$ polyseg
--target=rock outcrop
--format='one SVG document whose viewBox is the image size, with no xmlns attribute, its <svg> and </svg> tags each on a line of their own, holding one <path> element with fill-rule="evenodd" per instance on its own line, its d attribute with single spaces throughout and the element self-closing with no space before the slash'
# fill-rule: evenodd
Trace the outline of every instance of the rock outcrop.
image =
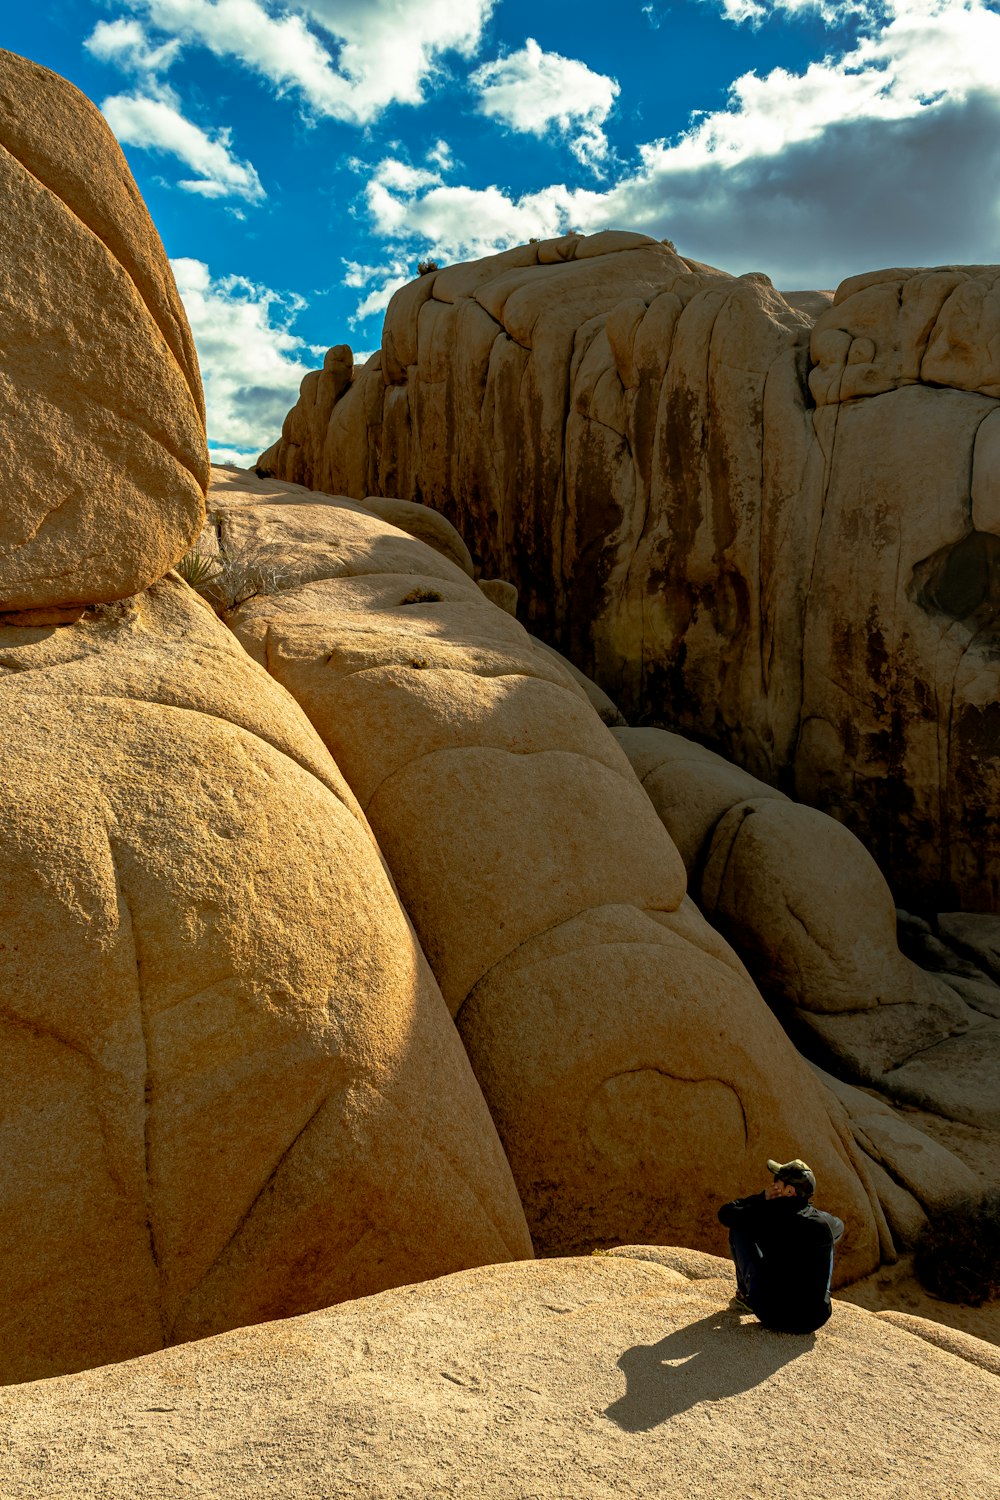
<svg viewBox="0 0 1000 1500">
<path fill-rule="evenodd" d="M 0 493 L 0 611 L 50 609 L 118 599 L 134 594 L 162 576 L 185 552 L 201 526 L 208 469 L 201 384 L 193 342 L 167 258 L 116 141 L 100 112 L 66 80 L 10 52 L 0 52 L 0 194 L 5 206 L 0 271 Z"/>
<path fill-rule="evenodd" d="M 280 441 L 260 458 L 267 471 L 323 490 L 400 495 L 435 506 L 460 529 L 482 571 L 514 582 L 523 620 L 594 676 L 626 713 L 692 733 L 756 775 L 843 821 L 863 838 L 902 900 L 991 913 L 1000 901 L 1000 722 L 996 670 L 1000 519 L 1000 387 L 996 363 L 997 267 L 878 272 L 843 283 L 834 300 L 780 296 L 763 275 L 732 276 L 682 261 L 670 247 L 636 234 L 610 233 L 531 245 L 428 274 L 400 290 L 389 305 L 381 352 L 355 372 L 346 345 L 330 351 L 325 369 L 307 377 Z"/>
<path fill-rule="evenodd" d="M 629 765 L 574 679 L 455 564 L 351 501 L 223 469 L 210 497 L 211 539 L 286 579 L 281 592 L 254 597 L 225 615 L 241 643 L 302 703 L 364 808 L 459 1030 L 508 1154 L 537 1250 L 552 1254 L 642 1237 L 719 1248 L 725 1239 L 714 1218 L 717 1201 L 751 1189 L 765 1158 L 780 1150 L 812 1159 L 852 1231 L 840 1265 L 845 1278 L 878 1259 L 878 1210 L 857 1174 L 851 1131 L 833 1126 L 825 1099 L 733 954 L 686 899 L 683 864 Z"/>
<path fill-rule="evenodd" d="M 955 979 L 941 959 L 925 968 L 900 952 L 892 894 L 870 854 L 846 828 L 818 810 L 797 804 L 710 751 L 675 734 L 652 728 L 617 728 L 614 732 L 686 863 L 692 894 L 700 909 L 734 947 L 790 1032 L 850 1075 L 901 1099 L 972 1124 L 1000 1129 L 1000 1106 L 994 1085 L 1000 1066 L 1000 989 L 971 961 L 964 966 L 980 978 Z M 981 935 L 993 919 L 955 914 L 940 919 L 959 933 Z"/>
<path fill-rule="evenodd" d="M 483 1268 L 278 1324 L 255 1327 L 65 1379 L 0 1392 L 0 1434 L 5 1500 L 63 1500 L 67 1495 L 133 1500 L 137 1472 L 157 1500 L 249 1500 L 269 1491 L 291 1500 L 355 1493 L 383 1500 L 416 1500 L 445 1495 L 471 1500 L 629 1496 L 639 1500 L 728 1500 L 753 1495 L 881 1500 L 920 1495 L 921 1500 L 995 1500 L 1000 1439 L 1000 1361 L 993 1345 L 900 1313 L 874 1314 L 837 1301 L 831 1321 L 813 1337 L 773 1334 L 727 1307 L 733 1286 L 731 1265 L 681 1251 L 633 1247 L 619 1255 Z"/>
<path fill-rule="evenodd" d="M 128 603 L 98 607 L 64 628 L 0 628 L 0 695 L 5 733 L 0 775 L 0 939 L 2 1095 L 0 1118 L 0 1381 L 28 1380 L 116 1360 L 253 1321 L 283 1316 L 463 1267 L 532 1253 L 508 1164 L 464 1053 L 354 796 L 295 704 L 244 652 L 204 603 L 175 576 Z"/>
</svg>

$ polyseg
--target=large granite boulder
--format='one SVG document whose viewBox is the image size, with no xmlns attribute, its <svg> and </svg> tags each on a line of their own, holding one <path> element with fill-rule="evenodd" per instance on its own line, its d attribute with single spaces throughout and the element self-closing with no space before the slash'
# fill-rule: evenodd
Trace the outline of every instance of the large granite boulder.
<svg viewBox="0 0 1000 1500">
<path fill-rule="evenodd" d="M 0 768 L 0 1285 L 0 1381 L 25 1381 L 116 1360 L 258 1320 L 280 1317 L 467 1266 L 532 1254 L 512 1175 L 458 1037 L 353 794 L 295 704 L 244 652 L 204 603 L 174 575 L 133 600 L 90 610 L 72 626 L 0 629 L 4 751 Z"/>
<path fill-rule="evenodd" d="M 711 1203 L 751 1189 L 767 1156 L 802 1154 L 812 1161 L 851 1228 L 839 1269 L 846 1278 L 878 1259 L 880 1211 L 858 1174 L 851 1131 L 831 1120 L 827 1099 L 727 946 L 686 900 L 682 861 L 622 753 L 574 679 L 454 563 L 352 501 L 223 470 L 210 498 L 212 530 L 226 552 L 258 558 L 264 571 L 285 576 L 281 591 L 251 598 L 225 615 L 240 641 L 304 706 L 365 810 L 469 1053 L 512 1166 L 537 1250 L 551 1254 L 631 1239 L 672 1240 L 718 1249 L 725 1242 Z"/>
<path fill-rule="evenodd" d="M 166 255 L 116 141 L 100 112 L 66 80 L 10 52 L 0 51 L 0 196 L 5 204 L 0 264 L 0 483 L 0 612 L 69 606 L 128 597 L 162 576 L 184 553 L 201 526 L 208 475 L 201 382 L 193 342 Z"/>
<path fill-rule="evenodd" d="M 431 273 L 398 291 L 387 312 L 382 350 L 358 371 L 341 345 L 323 372 L 307 378 L 280 440 L 260 460 L 271 473 L 324 489 L 416 497 L 442 511 L 462 532 L 482 573 L 513 581 L 522 619 L 594 677 L 627 714 L 693 734 L 751 772 L 844 821 L 865 840 L 902 899 L 993 912 L 1000 901 L 1000 741 L 995 670 L 1000 542 L 1000 387 L 996 365 L 997 267 L 878 272 L 843 283 L 834 300 L 780 294 L 758 273 L 735 278 L 682 259 L 647 236 L 612 233 L 531 245 Z"/>
<path fill-rule="evenodd" d="M 658 728 L 625 728 L 613 731 L 685 861 L 692 895 L 703 912 L 733 946 L 791 1033 L 842 1071 L 901 1099 L 988 1129 L 1000 1127 L 1000 1105 L 994 1084 L 1000 1062 L 1000 1024 L 988 998 L 1000 1003 L 1000 989 L 972 962 L 963 965 L 980 978 L 963 980 L 947 971 L 947 953 L 929 970 L 899 950 L 894 899 L 880 870 L 861 842 L 840 823 L 815 809 L 794 802 L 703 747 Z M 955 931 L 978 933 L 990 917 L 951 918 Z"/>
<path fill-rule="evenodd" d="M 482 1268 L 288 1321 L 255 1327 L 60 1380 L 0 1392 L 0 1434 L 5 1500 L 133 1499 L 137 1483 L 160 1500 L 252 1500 L 268 1491 L 289 1500 L 356 1493 L 377 1500 L 423 1500 L 431 1495 L 483 1500 L 632 1497 L 636 1500 L 836 1495 L 850 1499 L 994 1500 L 1000 1429 L 1000 1359 L 996 1348 L 974 1337 L 901 1313 L 875 1314 L 841 1301 L 815 1337 L 774 1334 L 727 1306 L 734 1285 L 731 1265 L 689 1252 L 630 1246 L 619 1255 Z"/>
</svg>

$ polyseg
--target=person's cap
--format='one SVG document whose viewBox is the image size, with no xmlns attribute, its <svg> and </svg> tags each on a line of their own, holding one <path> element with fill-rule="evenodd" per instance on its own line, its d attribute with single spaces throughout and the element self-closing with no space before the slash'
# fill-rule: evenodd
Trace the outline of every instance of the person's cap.
<svg viewBox="0 0 1000 1500">
<path fill-rule="evenodd" d="M 782 1163 L 769 1159 L 766 1165 L 772 1176 L 799 1189 L 807 1189 L 810 1195 L 815 1192 L 816 1184 L 816 1178 L 810 1167 L 802 1159 L 794 1159 L 786 1163 Z"/>
</svg>

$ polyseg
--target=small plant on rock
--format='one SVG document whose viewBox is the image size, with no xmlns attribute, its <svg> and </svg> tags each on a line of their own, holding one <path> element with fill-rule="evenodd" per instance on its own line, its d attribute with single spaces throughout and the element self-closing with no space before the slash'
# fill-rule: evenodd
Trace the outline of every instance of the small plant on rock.
<svg viewBox="0 0 1000 1500">
<path fill-rule="evenodd" d="M 417 585 L 407 593 L 400 601 L 400 606 L 424 603 L 442 602 L 444 596 L 436 590 Z"/>
<path fill-rule="evenodd" d="M 440 269 L 439 263 L 436 259 L 428 258 L 418 262 L 418 272 L 421 276 Z"/>
<path fill-rule="evenodd" d="M 1000 1191 L 995 1190 L 978 1197 L 963 1198 L 932 1218 L 923 1231 L 915 1247 L 914 1270 L 926 1290 L 945 1301 L 977 1306 L 988 1300 L 1000 1297 Z"/>
<path fill-rule="evenodd" d="M 176 565 L 176 570 L 191 587 L 200 590 L 215 579 L 221 571 L 222 566 L 217 556 L 203 554 L 196 546 L 189 551 Z"/>
<path fill-rule="evenodd" d="M 279 593 L 292 586 L 294 581 L 290 575 L 281 571 L 257 548 L 250 546 L 239 548 L 222 545 L 216 554 L 207 556 L 194 547 L 177 566 L 179 574 L 221 614 L 231 611 L 255 597 Z"/>
</svg>

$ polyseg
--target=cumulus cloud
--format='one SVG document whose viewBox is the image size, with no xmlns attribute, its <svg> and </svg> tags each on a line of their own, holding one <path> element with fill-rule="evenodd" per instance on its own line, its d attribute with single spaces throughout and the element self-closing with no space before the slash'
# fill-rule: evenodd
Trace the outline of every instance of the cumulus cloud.
<svg viewBox="0 0 1000 1500">
<path fill-rule="evenodd" d="M 1000 14 L 984 0 L 888 0 L 868 7 L 868 23 L 850 49 L 794 73 L 779 67 L 762 77 L 750 72 L 732 83 L 727 108 L 701 116 L 677 139 L 652 141 L 639 148 L 638 165 L 602 192 L 558 183 L 519 197 L 498 188 L 435 184 L 400 192 L 382 172 L 365 189 L 373 227 L 389 242 L 419 244 L 446 258 L 486 254 L 530 237 L 618 225 L 673 239 L 687 255 L 735 270 L 765 269 L 780 285 L 828 285 L 859 270 L 894 263 L 932 263 L 991 259 L 1000 227 L 1000 84 L 993 60 L 1000 55 Z"/>
<path fill-rule="evenodd" d="M 475 54 L 495 0 L 291 0 L 285 5 L 272 0 L 125 0 L 153 26 L 183 46 L 201 45 L 221 58 L 234 58 L 274 86 L 279 93 L 296 92 L 310 114 L 367 125 L 393 103 L 419 104 L 447 52 L 468 58 Z"/>
<path fill-rule="evenodd" d="M 185 117 L 171 91 L 161 88 L 157 95 L 135 93 L 110 96 L 102 102 L 102 111 L 119 140 L 124 144 L 173 155 L 197 175 L 177 183 L 183 190 L 213 199 L 234 198 L 251 203 L 260 202 L 266 195 L 254 166 L 237 159 L 231 150 L 231 132 L 225 127 L 218 127 L 211 134 Z"/>
<path fill-rule="evenodd" d="M 513 198 L 497 186 L 482 188 L 447 184 L 439 174 L 420 172 L 393 158 L 380 161 L 366 185 L 365 195 L 371 226 L 384 241 L 417 244 L 430 255 L 445 262 L 486 255 L 501 247 L 535 236 L 541 238 L 561 232 L 574 203 L 602 199 L 600 194 L 554 186 Z"/>
<path fill-rule="evenodd" d="M 365 264 L 349 260 L 343 260 L 345 271 L 342 284 L 353 289 L 368 289 L 367 294 L 358 304 L 350 321 L 352 326 L 367 318 L 384 311 L 394 292 L 417 274 L 412 258 L 396 255 L 376 264 Z M 364 362 L 358 357 L 357 363 Z"/>
<path fill-rule="evenodd" d="M 315 352 L 290 327 L 305 304 L 299 296 L 287 296 L 237 275 L 213 277 L 204 261 L 182 257 L 171 262 L 197 347 L 206 399 L 210 451 L 216 461 L 248 464 L 279 435 L 286 413 L 295 402 L 301 380 L 314 363 L 301 357 Z"/>
<path fill-rule="evenodd" d="M 103 100 L 101 109 L 121 143 L 174 156 L 197 175 L 178 181 L 179 188 L 206 198 L 258 203 L 266 196 L 255 167 L 233 154 L 231 129 L 223 125 L 208 130 L 186 118 L 178 95 L 162 77 L 176 60 L 182 43 L 175 37 L 154 45 L 143 26 L 133 18 L 119 18 L 111 22 L 99 22 L 84 44 L 92 56 L 135 76 L 136 86 L 133 92 L 111 95 Z"/>
<path fill-rule="evenodd" d="M 99 21 L 92 34 L 85 40 L 84 47 L 96 58 L 132 72 L 158 74 L 167 70 L 177 56 L 181 43 L 174 37 L 156 46 L 151 45 L 144 28 L 136 19 L 119 18 L 111 22 Z"/>
<path fill-rule="evenodd" d="M 621 89 L 614 79 L 591 70 L 585 64 L 555 52 L 544 52 L 535 40 L 529 37 L 522 49 L 482 65 L 472 73 L 470 82 L 479 95 L 479 109 L 484 115 L 498 120 L 513 130 L 542 137 L 554 128 L 566 141 L 582 165 L 598 167 L 608 156 L 608 144 L 603 128 Z"/>
</svg>

